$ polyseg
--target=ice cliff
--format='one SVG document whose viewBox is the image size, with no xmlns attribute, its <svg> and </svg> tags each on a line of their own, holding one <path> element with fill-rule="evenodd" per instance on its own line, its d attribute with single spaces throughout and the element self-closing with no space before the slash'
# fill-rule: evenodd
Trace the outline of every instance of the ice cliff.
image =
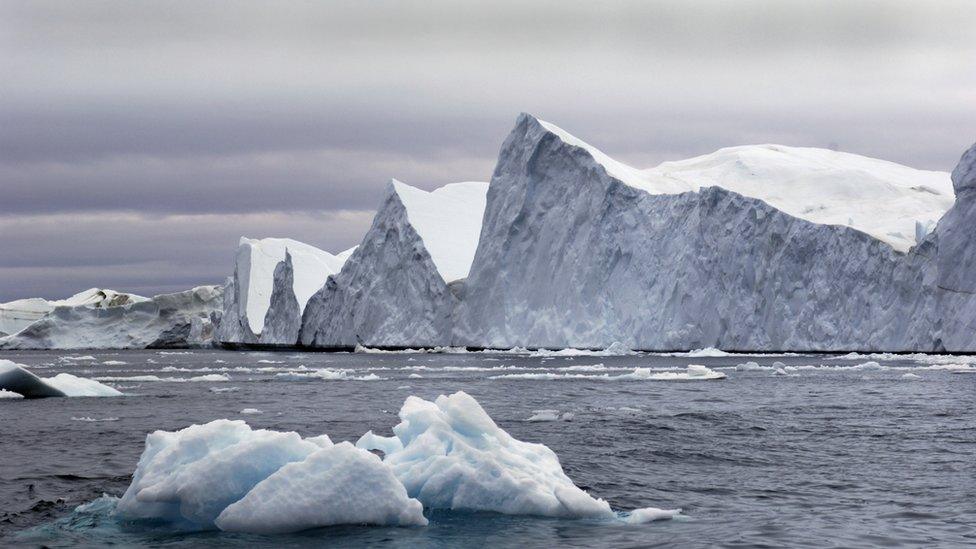
<svg viewBox="0 0 976 549">
<path fill-rule="evenodd" d="M 383 202 L 362 242 L 337 275 L 328 278 L 324 285 L 309 301 L 302 320 L 301 341 L 302 345 L 331 348 L 365 345 L 370 347 L 435 346 L 448 344 L 452 338 L 455 310 L 477 246 L 485 204 L 486 183 L 476 182 L 455 183 L 427 192 L 394 180 L 387 187 Z"/>
<path fill-rule="evenodd" d="M 178 293 L 157 295 L 150 299 L 143 298 L 136 300 L 130 298 L 83 303 L 78 305 L 60 305 L 15 334 L 0 339 L 0 349 L 108 349 L 181 347 L 210 345 L 222 306 L 222 288 L 218 286 L 202 286 Z"/>
<path fill-rule="evenodd" d="M 913 170 L 886 162 L 831 151 L 767 145 L 726 149 L 705 156 L 640 171 L 617 161 L 553 125 L 523 114 L 503 145 L 490 185 L 480 240 L 457 314 L 454 344 L 494 347 L 606 347 L 616 341 L 637 349 L 685 349 L 711 347 L 733 350 L 976 350 L 973 292 L 976 286 L 969 228 L 975 220 L 973 150 L 968 152 L 951 177 L 957 200 L 946 174 Z"/>
<path fill-rule="evenodd" d="M 225 289 L 225 304 L 222 323 L 218 331 L 218 340 L 225 344 L 241 344 L 293 345 L 297 342 L 303 310 L 312 294 L 321 288 L 328 276 L 339 271 L 353 249 L 334 255 L 304 243 L 284 238 L 251 239 L 242 237 L 237 253 L 234 272 Z"/>
</svg>

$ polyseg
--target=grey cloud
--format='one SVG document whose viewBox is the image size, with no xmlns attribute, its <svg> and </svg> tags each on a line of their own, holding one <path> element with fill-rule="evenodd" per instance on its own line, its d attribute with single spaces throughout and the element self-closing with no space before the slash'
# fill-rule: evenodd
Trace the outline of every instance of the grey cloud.
<svg viewBox="0 0 976 549">
<path fill-rule="evenodd" d="M 948 170 L 976 136 L 975 6 L 970 1 L 736 1 L 344 2 L 0 1 L 0 298 L 65 294 L 93 284 L 149 292 L 222 279 L 228 273 L 238 235 L 289 236 L 331 249 L 355 243 L 388 178 L 395 177 L 428 189 L 452 181 L 489 178 L 499 146 L 519 111 L 527 111 L 560 125 L 636 167 L 709 152 L 719 147 L 760 142 L 828 146 L 924 168 Z M 353 222 L 344 217 L 346 211 L 362 212 Z"/>
</svg>

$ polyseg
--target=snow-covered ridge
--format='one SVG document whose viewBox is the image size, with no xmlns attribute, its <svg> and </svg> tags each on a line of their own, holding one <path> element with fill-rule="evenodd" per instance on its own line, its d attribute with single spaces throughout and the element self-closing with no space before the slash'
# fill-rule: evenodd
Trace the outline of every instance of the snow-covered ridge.
<svg viewBox="0 0 976 549">
<path fill-rule="evenodd" d="M 429 192 L 411 186 L 394 179 L 391 184 L 406 209 L 409 221 L 420 237 L 444 281 L 449 283 L 467 277 L 477 248 L 486 201 L 488 182 L 465 182 L 449 184 Z"/>
<path fill-rule="evenodd" d="M 906 252 L 931 230 L 955 201 L 949 173 L 914 169 L 894 163 L 853 154 L 823 149 L 766 144 L 724 148 L 712 153 L 684 160 L 665 162 L 651 169 L 640 170 L 613 159 L 598 149 L 550 123 L 539 120 L 539 124 L 566 143 L 584 149 L 613 177 L 628 185 L 653 194 L 675 194 L 698 191 L 702 187 L 717 186 L 753 198 L 757 198 L 786 213 L 814 223 L 847 226 L 863 232 L 890 245 L 897 251 Z"/>
<path fill-rule="evenodd" d="M 352 253 L 352 249 L 335 255 L 298 241 L 286 238 L 274 238 L 254 239 L 242 237 L 239 244 L 236 265 L 236 271 L 241 290 L 239 308 L 246 313 L 248 324 L 253 334 L 259 334 L 264 330 L 265 315 L 270 305 L 274 284 L 274 272 L 278 263 L 284 260 L 286 251 L 292 256 L 294 275 L 294 294 L 302 311 L 310 297 L 323 285 L 326 278 L 340 270 L 345 260 Z"/>
</svg>

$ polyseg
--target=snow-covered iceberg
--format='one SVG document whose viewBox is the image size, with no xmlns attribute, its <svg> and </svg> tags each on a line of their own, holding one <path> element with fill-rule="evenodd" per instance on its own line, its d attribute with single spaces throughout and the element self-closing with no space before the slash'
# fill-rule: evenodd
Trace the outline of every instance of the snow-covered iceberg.
<svg viewBox="0 0 976 549">
<path fill-rule="evenodd" d="M 222 320 L 217 339 L 224 344 L 294 345 L 297 341 L 303 312 L 310 297 L 321 288 L 329 276 L 339 271 L 354 249 L 335 255 L 301 242 L 285 238 L 253 239 L 242 237 L 237 252 L 233 277 L 227 282 Z"/>
<path fill-rule="evenodd" d="M 394 438 L 366 433 L 355 446 L 346 441 L 335 445 L 326 435 L 304 438 L 296 433 L 255 430 L 242 421 L 218 420 L 173 432 L 157 431 L 149 435 L 129 488 L 116 503 L 114 514 L 121 521 L 162 523 L 178 529 L 210 529 L 267 534 L 291 532 L 339 524 L 422 526 L 428 523 L 422 512 L 425 508 L 642 522 L 674 517 L 678 512 L 648 508 L 621 515 L 614 512 L 606 501 L 592 497 L 566 477 L 557 457 L 547 446 L 518 441 L 498 427 L 472 396 L 460 392 L 431 401 L 410 396 L 403 405 Z M 376 449 L 386 454 L 382 460 L 368 450 Z"/>
<path fill-rule="evenodd" d="M 17 333 L 0 339 L 0 349 L 127 349 L 202 346 L 211 344 L 222 306 L 222 288 L 218 286 L 201 286 L 184 292 L 157 295 L 150 299 L 134 299 L 128 294 L 116 294 L 127 297 L 73 305 L 59 305 Z"/>
<path fill-rule="evenodd" d="M 108 289 L 90 288 L 65 299 L 57 300 L 49 300 L 41 298 L 30 298 L 17 300 L 0 304 L 0 336 L 12 335 L 17 333 L 53 310 L 57 307 L 67 307 L 84 306 L 98 308 L 112 307 L 149 300 L 147 298 L 133 294 L 118 292 Z"/>
<path fill-rule="evenodd" d="M 31 372 L 24 366 L 8 360 L 0 359 L 0 391 L 7 393 L 12 393 L 28 399 L 54 397 L 91 397 L 120 396 L 122 393 L 97 381 L 79 377 L 66 373 L 61 373 L 51 378 L 40 378 Z"/>
<path fill-rule="evenodd" d="M 953 175 L 922 171 L 845 153 L 767 145 L 726 149 L 701 157 L 640 171 L 617 161 L 552 124 L 522 114 L 503 145 L 490 186 L 481 237 L 457 316 L 454 344 L 485 347 L 604 348 L 616 341 L 632 349 L 667 350 L 713 347 L 731 350 L 976 350 L 975 309 L 971 291 L 976 289 L 976 256 L 970 243 L 976 208 L 966 189 L 975 185 L 970 152 Z"/>
<path fill-rule="evenodd" d="M 362 242 L 339 273 L 329 278 L 324 285 L 309 301 L 302 320 L 301 343 L 307 346 L 334 348 L 371 347 L 430 347 L 448 345 L 452 337 L 454 313 L 477 248 L 486 199 L 487 183 L 469 182 L 450 184 L 429 192 L 392 180 L 388 186 L 383 202 Z"/>
</svg>

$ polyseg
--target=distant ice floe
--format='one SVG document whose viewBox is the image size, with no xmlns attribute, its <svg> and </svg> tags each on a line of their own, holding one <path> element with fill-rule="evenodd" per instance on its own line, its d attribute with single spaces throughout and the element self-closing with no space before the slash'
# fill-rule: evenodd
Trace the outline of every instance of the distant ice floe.
<svg viewBox="0 0 976 549">
<path fill-rule="evenodd" d="M 739 364 L 734 368 L 738 371 L 772 371 L 776 374 L 795 374 L 801 372 L 883 371 L 946 371 L 953 373 L 976 372 L 976 368 L 971 364 L 945 363 L 930 363 L 926 365 L 903 365 L 897 366 L 885 365 L 873 360 L 852 365 L 786 365 L 781 362 L 775 362 L 771 365 L 761 365 L 753 361 Z"/>
<path fill-rule="evenodd" d="M 571 412 L 566 412 L 560 415 L 559 410 L 551 409 L 543 409 L 539 410 L 534 410 L 532 416 L 526 419 L 527 422 L 547 422 L 563 420 L 564 421 L 571 421 L 575 416 L 575 414 Z"/>
<path fill-rule="evenodd" d="M 124 361 L 114 360 L 108 360 L 101 363 L 104 365 L 111 365 L 109 366 L 118 365 L 125 365 L 128 363 Z"/>
<path fill-rule="evenodd" d="M 264 411 L 254 408 L 246 408 L 238 412 L 242 415 L 253 415 L 262 414 L 263 412 Z"/>
<path fill-rule="evenodd" d="M 556 454 L 544 445 L 519 441 L 497 426 L 473 397 L 460 392 L 431 401 L 412 396 L 406 399 L 391 438 L 368 432 L 354 446 L 348 442 L 333 444 L 327 435 L 303 438 L 296 433 L 255 430 L 242 421 L 218 420 L 173 432 L 157 431 L 149 435 L 129 488 L 120 499 L 102 498 L 77 510 L 114 507 L 114 517 L 129 522 L 166 523 L 177 529 L 208 529 L 265 534 L 285 533 L 338 524 L 426 526 L 423 508 L 598 519 L 631 524 L 673 518 L 681 511 L 647 508 L 616 514 L 605 500 L 595 498 L 574 484 L 563 471 Z M 382 459 L 368 450 L 383 452 Z"/>
<path fill-rule="evenodd" d="M 727 378 L 726 374 L 713 370 L 701 365 L 688 365 L 684 371 L 655 371 L 649 368 L 635 368 L 632 373 L 618 375 L 602 374 L 589 374 L 548 372 L 505 374 L 493 376 L 489 376 L 489 379 L 499 380 L 503 379 L 524 380 L 577 380 L 622 381 L 694 381 L 717 380 Z"/>
<path fill-rule="evenodd" d="M 91 379 L 83 378 L 67 373 L 62 373 L 50 378 L 41 378 L 32 373 L 24 366 L 8 360 L 0 359 L 0 390 L 15 393 L 27 398 L 62 397 L 96 397 L 119 396 L 123 395 L 120 391 Z M 13 398 L 8 395 L 4 398 Z"/>
<path fill-rule="evenodd" d="M 335 381 L 376 381 L 385 379 L 372 373 L 361 376 L 352 375 L 348 370 L 316 369 L 315 370 L 303 371 L 282 372 L 275 374 L 275 379 L 282 381 L 314 381 L 318 380 Z"/>
<path fill-rule="evenodd" d="M 73 421 L 88 422 L 110 422 L 119 421 L 119 417 L 94 418 L 86 416 L 81 417 L 73 417 L 69 418 Z"/>
<path fill-rule="evenodd" d="M 205 374 L 207 375 L 196 376 L 187 378 L 177 377 L 168 377 L 164 378 L 154 375 L 120 376 L 103 376 L 94 378 L 99 381 L 118 382 L 170 382 L 174 383 L 191 382 L 224 382 L 231 381 L 230 375 L 222 374 Z"/>
<path fill-rule="evenodd" d="M 239 391 L 239 387 L 211 387 L 208 391 L 215 393 L 226 393 L 235 392 Z"/>
<path fill-rule="evenodd" d="M 902 379 L 913 380 L 921 379 L 921 376 L 918 375 L 913 373 L 906 373 L 901 376 Z"/>
<path fill-rule="evenodd" d="M 94 361 L 98 360 L 93 356 L 91 355 L 85 355 L 83 356 L 64 356 L 58 357 L 58 360 L 62 362 L 73 362 L 90 361 Z"/>
</svg>

